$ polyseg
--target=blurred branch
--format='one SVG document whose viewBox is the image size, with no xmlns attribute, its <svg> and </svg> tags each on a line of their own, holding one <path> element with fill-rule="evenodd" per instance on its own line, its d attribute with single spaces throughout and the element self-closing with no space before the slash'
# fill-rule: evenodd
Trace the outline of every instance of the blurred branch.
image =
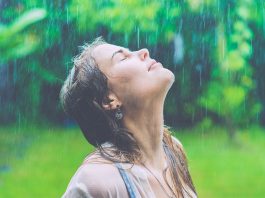
<svg viewBox="0 0 265 198">
<path fill-rule="evenodd" d="M 25 56 L 31 53 L 35 50 L 38 45 L 39 41 L 38 36 L 32 33 L 23 34 L 22 31 L 32 24 L 44 19 L 46 17 L 47 13 L 45 9 L 35 9 L 28 11 L 14 21 L 11 25 L 7 26 L 0 24 L 0 48 L 1 56 L 0 63 L 6 62 L 13 58 L 17 58 Z"/>
</svg>

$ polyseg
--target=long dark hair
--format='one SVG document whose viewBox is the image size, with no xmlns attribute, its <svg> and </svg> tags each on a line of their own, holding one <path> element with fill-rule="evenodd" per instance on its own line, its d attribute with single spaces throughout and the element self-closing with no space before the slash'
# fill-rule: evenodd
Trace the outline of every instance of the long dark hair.
<svg viewBox="0 0 265 198">
<path fill-rule="evenodd" d="M 126 129 L 119 120 L 115 119 L 115 111 L 103 109 L 102 104 L 110 102 L 107 96 L 109 92 L 108 85 L 108 79 L 100 70 L 91 54 L 94 48 L 106 42 L 100 37 L 90 44 L 85 44 L 82 48 L 80 54 L 73 59 L 74 65 L 65 81 L 60 93 L 60 100 L 65 112 L 77 122 L 85 137 L 89 143 L 95 146 L 103 157 L 114 162 L 124 162 L 135 163 L 141 161 L 141 152 L 139 147 L 131 132 Z M 186 158 L 181 146 L 181 145 L 173 143 L 169 130 L 165 127 L 163 142 L 165 152 L 168 157 L 169 168 L 173 178 L 175 190 L 179 198 L 180 197 L 184 197 L 185 188 L 182 183 L 184 182 L 191 190 L 195 191 L 187 166 Z M 111 153 L 101 145 L 107 142 L 111 143 L 115 148 L 111 149 Z"/>
</svg>

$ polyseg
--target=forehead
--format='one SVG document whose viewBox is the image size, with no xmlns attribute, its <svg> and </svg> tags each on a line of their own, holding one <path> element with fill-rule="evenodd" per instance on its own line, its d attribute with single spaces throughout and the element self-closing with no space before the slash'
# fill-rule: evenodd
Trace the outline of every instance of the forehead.
<svg viewBox="0 0 265 198">
<path fill-rule="evenodd" d="M 114 52 L 120 49 L 122 49 L 122 47 L 110 44 L 102 44 L 94 48 L 93 53 L 92 51 L 92 55 L 98 64 L 100 64 L 106 61 L 111 61 L 111 58 Z"/>
</svg>

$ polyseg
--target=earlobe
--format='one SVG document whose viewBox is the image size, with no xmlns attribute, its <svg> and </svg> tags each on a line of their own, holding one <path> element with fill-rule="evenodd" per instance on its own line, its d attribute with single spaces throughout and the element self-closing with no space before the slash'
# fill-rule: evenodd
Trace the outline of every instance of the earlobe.
<svg viewBox="0 0 265 198">
<path fill-rule="evenodd" d="M 104 100 L 106 101 L 102 103 L 102 107 L 106 110 L 112 110 L 116 109 L 121 106 L 121 102 L 118 99 L 115 94 L 112 93 L 108 95 L 106 100 Z"/>
<path fill-rule="evenodd" d="M 111 110 L 111 108 L 110 104 L 102 103 L 102 106 L 104 110 Z"/>
</svg>

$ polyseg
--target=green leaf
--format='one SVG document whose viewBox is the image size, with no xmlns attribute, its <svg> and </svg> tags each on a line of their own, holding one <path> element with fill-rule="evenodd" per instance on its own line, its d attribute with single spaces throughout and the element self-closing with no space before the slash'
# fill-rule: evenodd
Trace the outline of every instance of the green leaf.
<svg viewBox="0 0 265 198">
<path fill-rule="evenodd" d="M 247 57 L 251 56 L 252 52 L 252 48 L 250 44 L 246 42 L 241 42 L 239 45 L 239 50 L 241 54 L 245 57 Z"/>
<path fill-rule="evenodd" d="M 21 16 L 13 22 L 13 24 L 7 28 L 3 29 L 0 32 L 0 44 L 3 39 L 11 38 L 13 35 L 18 33 L 30 25 L 39 21 L 45 18 L 47 14 L 46 10 L 44 9 L 34 9 L 29 11 L 28 11 Z"/>
<path fill-rule="evenodd" d="M 33 52 L 36 48 L 39 43 L 38 37 L 34 34 L 23 34 L 20 32 L 30 25 L 39 21 L 45 18 L 47 14 L 45 9 L 34 9 L 29 11 L 28 11 L 21 16 L 17 19 L 10 25 L 8 26 L 0 25 L 0 42 L 1 58 L 0 62 L 6 62 L 13 58 L 19 58 L 27 55 Z"/>
<path fill-rule="evenodd" d="M 245 64 L 245 60 L 240 54 L 237 50 L 232 50 L 234 51 L 229 51 L 227 56 L 222 64 L 222 69 L 226 71 L 237 71 L 243 68 Z"/>
<path fill-rule="evenodd" d="M 234 29 L 239 32 L 242 32 L 247 28 L 245 23 L 241 21 L 236 21 L 234 24 Z"/>
<path fill-rule="evenodd" d="M 231 110 L 235 109 L 242 104 L 245 98 L 246 94 L 246 92 L 242 87 L 238 86 L 234 86 L 230 85 L 232 86 L 228 86 L 223 89 L 223 93 L 225 102 Z"/>
<path fill-rule="evenodd" d="M 249 9 L 245 6 L 241 6 L 237 9 L 237 13 L 242 19 L 246 20 L 250 18 L 250 14 Z"/>
</svg>

